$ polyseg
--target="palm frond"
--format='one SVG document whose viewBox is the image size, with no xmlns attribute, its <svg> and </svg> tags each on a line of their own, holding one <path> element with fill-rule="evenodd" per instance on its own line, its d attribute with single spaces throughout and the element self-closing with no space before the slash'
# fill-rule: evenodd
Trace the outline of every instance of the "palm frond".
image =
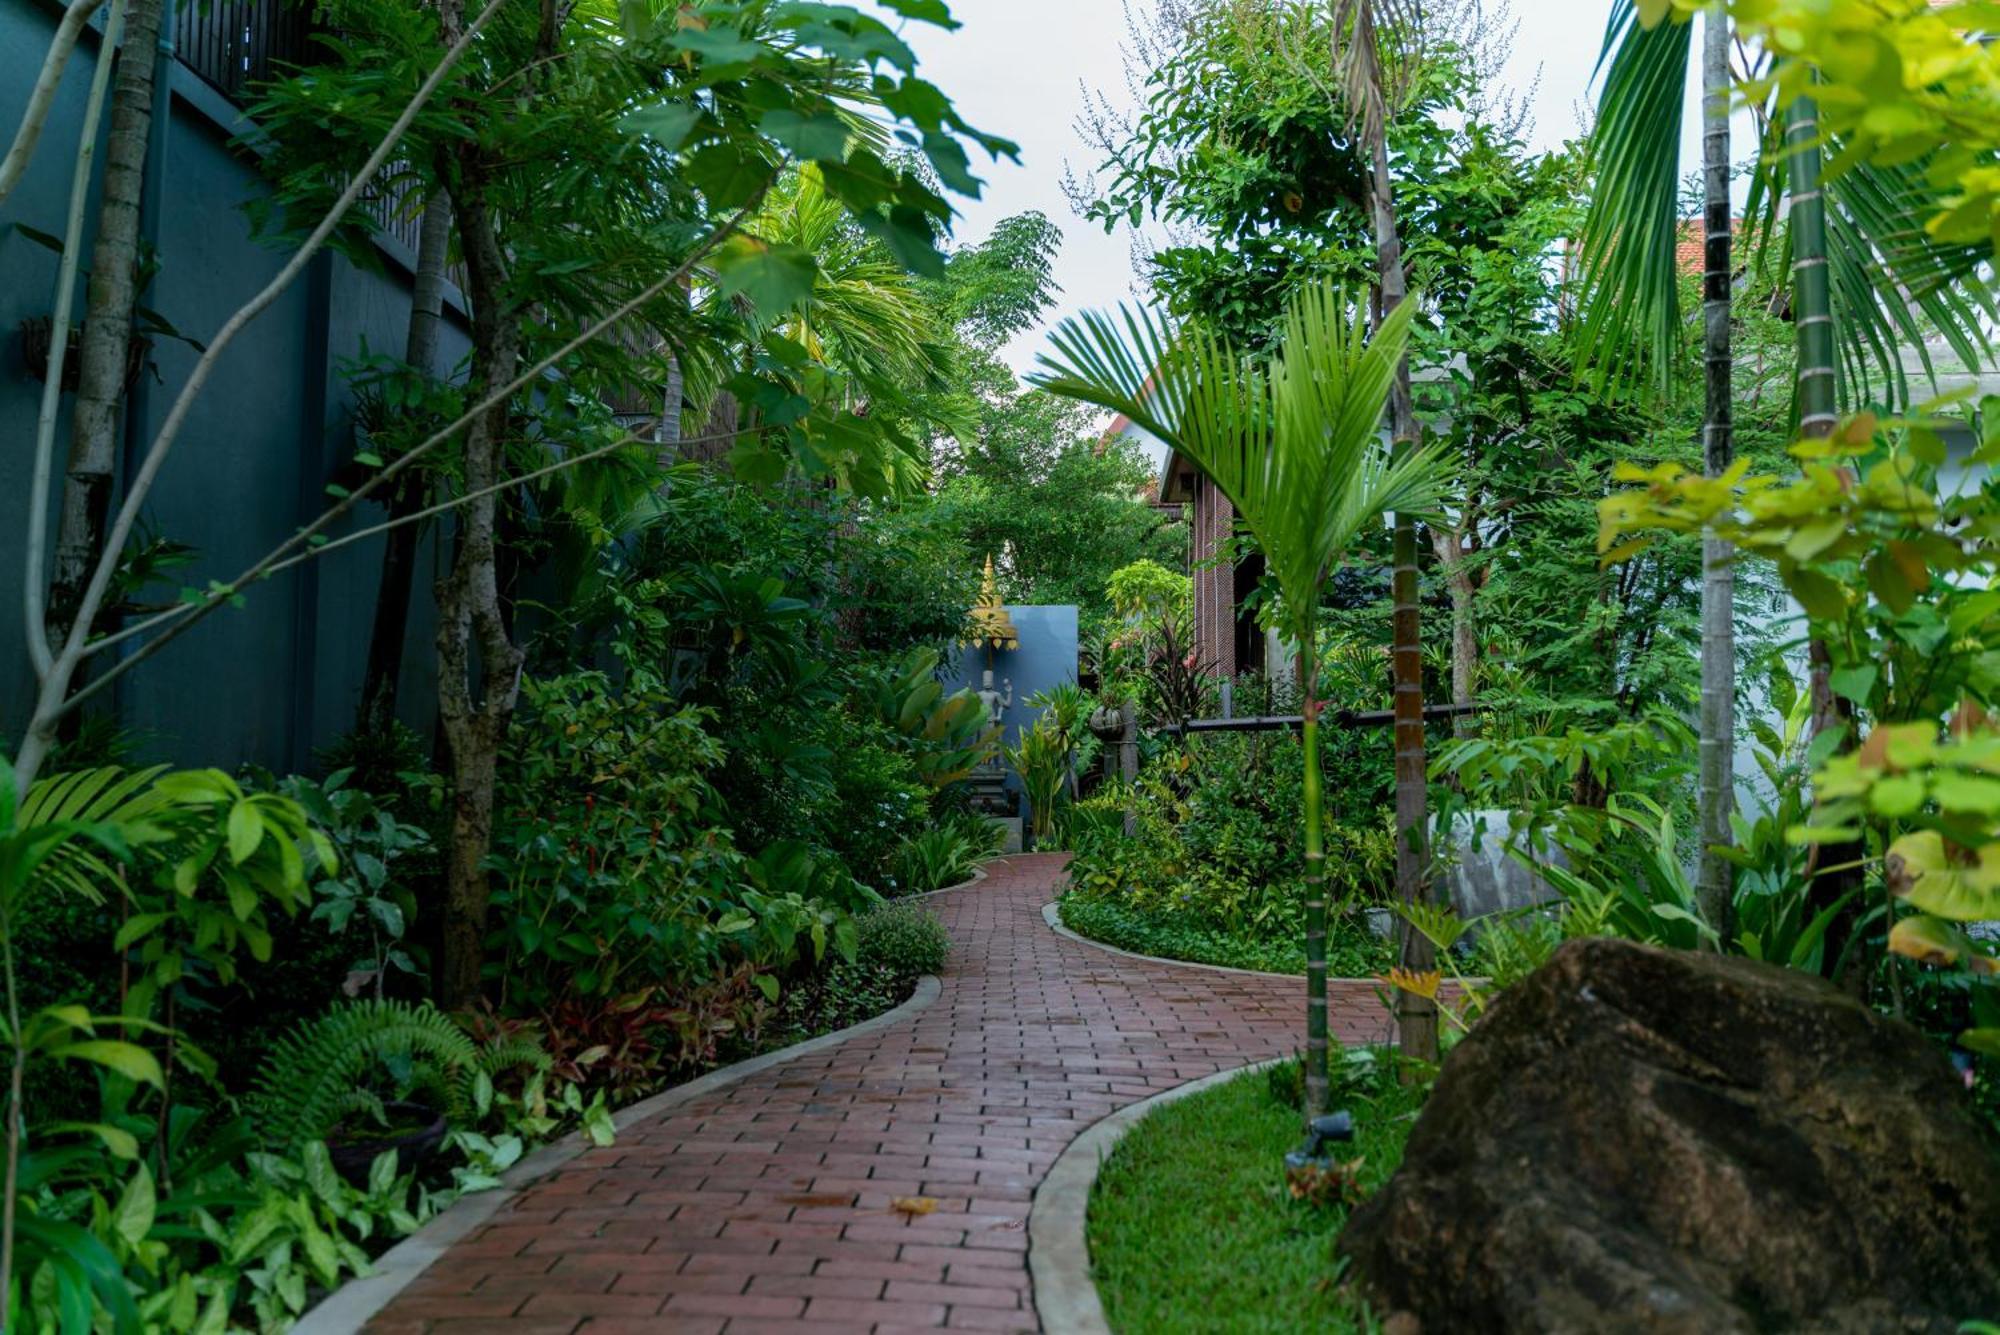
<svg viewBox="0 0 2000 1335">
<path fill-rule="evenodd" d="M 1825 175 L 1821 184 L 1827 201 L 1828 249 L 1845 401 L 1855 407 L 1872 396 L 1879 378 L 1890 408 L 1908 408 L 1912 398 L 1901 353 L 1915 352 L 1924 377 L 1935 387 L 1937 374 L 1926 338 L 1933 331 L 1967 370 L 1978 371 L 1990 350 L 1987 324 L 2000 316 L 1987 285 L 1976 276 L 1988 253 L 1987 246 L 1939 243 L 1923 222 L 1938 211 L 1942 192 L 1930 183 L 1921 163 L 1886 165 L 1863 161 Z"/>
<path fill-rule="evenodd" d="M 1233 506 L 1238 518 L 1262 549 L 1288 612 L 1301 627 L 1311 622 L 1326 575 L 1368 525 L 1389 510 L 1422 510 L 1437 502 L 1447 461 L 1433 449 L 1393 455 L 1383 434 L 1383 412 L 1417 305 L 1407 301 L 1369 338 L 1365 309 L 1330 283 L 1302 290 L 1287 305 L 1281 349 L 1269 364 L 1237 355 L 1227 342 L 1199 328 L 1172 329 L 1148 313 L 1125 311 L 1120 324 L 1099 313 L 1064 322 L 1033 381 L 1043 389 L 1120 413 L 1196 464 Z"/>
<path fill-rule="evenodd" d="M 1915 399 L 1903 355 L 1911 353 L 1928 388 L 1938 389 L 1938 371 L 1929 341 L 1934 335 L 1966 370 L 1976 372 L 1993 359 L 1989 326 L 2000 319 L 2000 306 L 1980 271 L 1988 253 L 1986 247 L 1938 242 L 1923 225 L 1939 209 L 1941 191 L 1928 180 L 1926 160 L 1890 165 L 1851 158 L 1838 138 L 1823 145 L 1830 159 L 1822 177 L 1835 334 L 1839 350 L 1839 402 L 1849 410 L 1872 402 L 1894 411 L 1906 410 Z M 1771 245 L 1758 247 L 1760 277 L 1788 286 L 1792 259 L 1789 231 L 1781 225 L 1787 158 L 1780 116 L 1768 116 L 1757 170 L 1752 174 L 1746 214 L 1752 234 L 1771 237 Z"/>
<path fill-rule="evenodd" d="M 1667 21 L 1649 28 L 1640 23 L 1633 0 L 1614 0 L 1600 67 L 1604 72 L 1604 89 L 1590 141 L 1596 180 L 1577 248 L 1583 287 L 1573 338 L 1594 386 L 1627 385 L 1649 372 L 1665 388 L 1680 320 L 1676 255 L 1679 225 L 1680 147 L 1693 24 Z"/>
<path fill-rule="evenodd" d="M 168 767 L 163 765 L 137 770 L 108 766 L 54 775 L 32 784 L 16 816 L 18 829 L 110 825 L 138 834 L 137 824 L 164 804 L 152 784 Z M 38 867 L 34 883 L 37 888 L 49 888 L 93 901 L 102 900 L 104 887 L 119 884 L 122 878 L 115 861 L 101 846 L 89 840 L 67 840 L 55 847 Z"/>
</svg>

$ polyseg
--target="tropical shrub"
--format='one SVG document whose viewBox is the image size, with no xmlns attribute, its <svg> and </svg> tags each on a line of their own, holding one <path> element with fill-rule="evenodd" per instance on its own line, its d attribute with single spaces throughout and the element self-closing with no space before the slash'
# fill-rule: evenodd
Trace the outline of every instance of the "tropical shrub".
<svg viewBox="0 0 2000 1335">
<path fill-rule="evenodd" d="M 804 933 L 825 935 L 807 895 L 832 890 L 859 904 L 866 896 L 846 877 L 816 881 L 812 859 L 771 855 L 763 865 L 739 850 L 708 774 L 725 756 L 700 708 L 681 705 L 642 678 L 617 688 L 601 673 L 580 673 L 522 686 L 528 725 L 515 730 L 502 794 L 509 822 L 496 835 L 491 966 L 503 1008 L 541 1009 L 567 997 L 601 1001 L 651 987 L 683 988 L 726 974 L 740 963 L 775 971 L 791 965 Z"/>
<path fill-rule="evenodd" d="M 895 892 L 902 894 L 920 894 L 958 884 L 966 880 L 982 861 L 996 853 L 1004 836 L 998 824 L 969 813 L 904 839 L 893 855 Z"/>
<path fill-rule="evenodd" d="M 920 974 L 937 973 L 943 968 L 950 944 L 949 936 L 935 915 L 914 904 L 886 904 L 861 917 L 857 925 L 857 963 L 888 969 L 899 977 L 912 978 Z"/>
<path fill-rule="evenodd" d="M 1048 713 L 1043 713 L 1033 726 L 1023 732 L 1017 745 L 1007 748 L 1007 756 L 1020 782 L 1030 808 L 1031 831 L 1038 841 L 1048 839 L 1055 832 L 1059 806 L 1065 797 L 1071 752 L 1065 744 L 1061 729 Z"/>
<path fill-rule="evenodd" d="M 842 754 L 834 772 L 833 798 L 823 815 L 824 841 L 856 879 L 873 888 L 888 890 L 885 882 L 894 876 L 896 854 L 901 846 L 925 827 L 930 810 L 930 790 L 924 785 L 912 756 L 879 740 L 855 738 Z"/>
</svg>

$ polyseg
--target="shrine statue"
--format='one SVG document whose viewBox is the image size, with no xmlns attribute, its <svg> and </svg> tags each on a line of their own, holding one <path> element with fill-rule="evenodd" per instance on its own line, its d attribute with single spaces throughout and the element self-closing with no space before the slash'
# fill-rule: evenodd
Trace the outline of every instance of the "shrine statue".
<svg viewBox="0 0 2000 1335">
<path fill-rule="evenodd" d="M 989 722 L 996 726 L 1003 725 L 1005 712 L 1013 704 L 1013 688 L 1010 679 L 1002 679 L 1006 691 L 995 690 L 993 671 L 990 667 L 982 671 L 981 686 L 975 694 L 986 708 Z"/>
</svg>

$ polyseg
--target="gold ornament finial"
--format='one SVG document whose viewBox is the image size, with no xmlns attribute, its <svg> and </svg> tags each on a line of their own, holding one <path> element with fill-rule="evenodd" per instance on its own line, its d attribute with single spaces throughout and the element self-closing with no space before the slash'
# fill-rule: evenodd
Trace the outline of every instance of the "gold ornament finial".
<svg viewBox="0 0 2000 1335">
<path fill-rule="evenodd" d="M 975 647 L 983 646 L 995 649 L 1018 650 L 1019 644 L 1018 633 L 1006 610 L 998 586 L 993 559 L 990 553 L 986 560 L 979 601 L 969 613 L 965 644 Z"/>
</svg>

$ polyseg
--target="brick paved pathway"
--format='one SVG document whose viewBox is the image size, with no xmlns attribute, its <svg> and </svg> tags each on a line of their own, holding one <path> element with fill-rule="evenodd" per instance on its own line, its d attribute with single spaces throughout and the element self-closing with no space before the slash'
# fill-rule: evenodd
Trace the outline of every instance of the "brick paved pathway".
<svg viewBox="0 0 2000 1335">
<path fill-rule="evenodd" d="M 612 1335 L 616 1332 L 889 1332 L 942 1327 L 1007 1331 L 1037 1330 L 1026 1263 L 1026 1218 L 1035 1185 L 1074 1135 L 1115 1108 L 1212 1072 L 1291 1051 L 1303 1040 L 1301 983 L 1142 963 L 1057 937 L 1039 915 L 1062 879 L 1062 858 L 1039 854 L 991 864 L 986 882 L 929 900 L 955 941 L 939 999 L 910 1021 L 780 1065 L 624 1133 L 615 1146 L 586 1152 L 527 1190 L 418 1277 L 368 1328 L 379 1335 L 487 1331 L 502 1335 Z M 1391 1025 L 1368 986 L 1348 983 L 1331 998 L 1335 1031 L 1347 1042 L 1387 1039 Z M 936 1201 L 931 1214 L 903 1214 L 891 1201 L 922 1196 Z"/>
</svg>

